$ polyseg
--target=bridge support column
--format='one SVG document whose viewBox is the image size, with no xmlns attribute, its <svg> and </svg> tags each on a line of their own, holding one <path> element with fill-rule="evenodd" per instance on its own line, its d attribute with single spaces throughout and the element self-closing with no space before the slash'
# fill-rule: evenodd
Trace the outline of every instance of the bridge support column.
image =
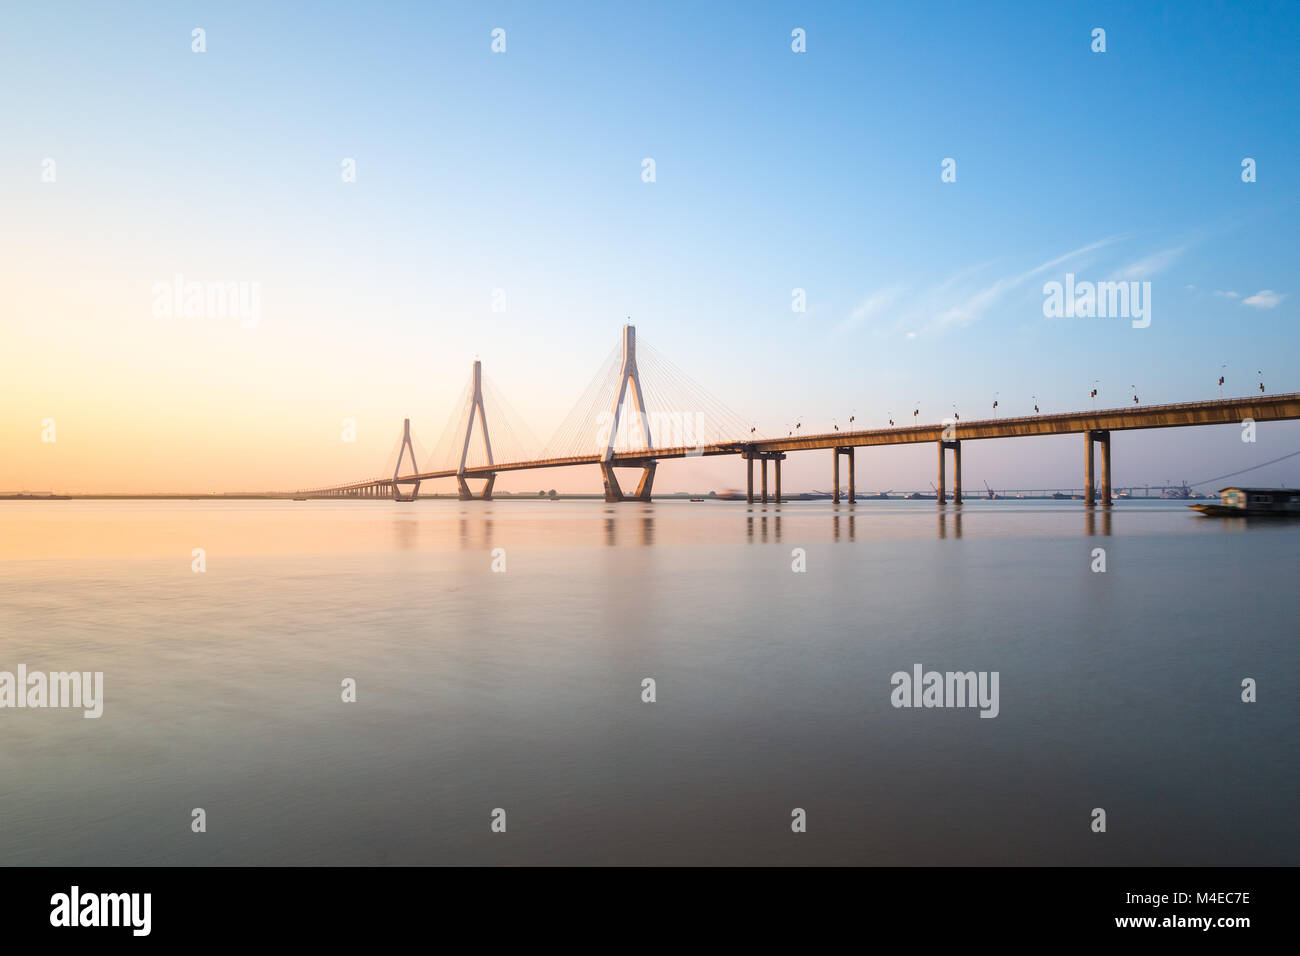
<svg viewBox="0 0 1300 956">
<path fill-rule="evenodd" d="M 962 504 L 962 485 L 961 444 L 960 440 L 941 440 L 938 444 L 938 464 L 937 503 L 941 505 L 946 502 L 945 459 L 946 450 L 951 449 L 953 453 L 953 504 Z"/>
<path fill-rule="evenodd" d="M 962 474 L 961 445 L 960 441 L 954 441 L 950 444 L 953 451 L 953 500 L 955 504 L 962 504 Z"/>
<path fill-rule="evenodd" d="M 492 500 L 492 491 L 495 479 L 495 474 L 486 475 L 486 482 L 480 494 L 475 495 L 470 488 L 463 473 L 459 473 L 457 477 L 459 496 L 459 500 L 465 501 L 474 500 Z"/>
<path fill-rule="evenodd" d="M 841 500 L 840 487 L 840 456 L 848 457 L 848 502 L 853 503 L 856 499 L 855 464 L 855 448 L 851 446 L 838 446 L 833 448 L 833 501 L 837 503 Z"/>
<path fill-rule="evenodd" d="M 476 413 L 480 424 L 485 455 L 489 466 L 493 465 L 494 461 L 482 391 L 481 361 L 476 360 L 473 365 L 472 378 L 472 390 L 470 399 L 469 412 L 457 476 L 460 500 L 491 500 L 495 474 L 489 473 L 485 476 L 487 480 L 481 494 L 474 496 L 465 479 L 468 455 Z"/>
<path fill-rule="evenodd" d="M 1094 479 L 1094 457 L 1093 438 L 1094 432 L 1090 430 L 1084 430 L 1085 453 L 1084 472 L 1084 496 L 1085 506 L 1090 507 L 1095 506 Z"/>
<path fill-rule="evenodd" d="M 832 497 L 833 503 L 840 503 L 840 473 L 839 462 L 840 448 L 833 448 L 833 492 Z"/>
<path fill-rule="evenodd" d="M 657 462 L 653 459 L 627 460 L 617 463 L 621 467 L 642 467 L 643 473 L 635 495 L 624 494 L 613 471 L 615 464 L 615 442 L 619 432 L 619 425 L 625 397 L 634 403 L 645 448 L 649 450 L 654 448 L 649 425 L 649 418 L 637 364 L 635 327 L 629 324 L 623 327 L 622 360 L 619 375 L 619 383 L 613 399 L 609 436 L 601 464 L 607 502 L 630 500 L 649 501 Z"/>
<path fill-rule="evenodd" d="M 1094 443 L 1100 444 L 1102 448 L 1101 502 L 1104 508 L 1112 506 L 1111 455 L 1110 432 L 1106 430 L 1085 430 L 1085 483 L 1084 498 L 1086 507 L 1096 505 Z"/>
<path fill-rule="evenodd" d="M 760 478 L 759 499 L 765 504 L 772 500 L 779 504 L 782 500 L 781 471 L 781 463 L 786 457 L 785 452 L 764 452 L 755 450 L 751 444 L 742 447 L 741 454 L 746 461 L 747 478 L 746 495 L 747 503 L 752 505 L 755 501 L 754 475 L 755 461 L 759 462 Z M 768 479 L 768 460 L 773 461 L 774 471 L 775 491 L 774 496 L 769 496 Z"/>
<path fill-rule="evenodd" d="M 634 494 L 628 495 L 621 488 L 614 471 L 615 464 L 611 462 L 602 462 L 600 466 L 604 485 L 606 502 L 617 502 L 633 500 L 647 502 L 651 501 L 652 486 L 657 462 L 651 459 L 618 462 L 619 467 L 642 467 L 642 475 Z"/>
<path fill-rule="evenodd" d="M 404 419 L 403 434 L 399 448 L 399 454 L 390 487 L 393 499 L 400 502 L 414 502 L 418 497 L 420 482 L 418 478 L 400 479 L 403 457 L 409 452 L 410 467 L 412 473 L 418 473 L 418 464 L 415 459 L 415 455 L 410 432 L 410 418 Z M 409 493 L 403 493 L 399 481 L 413 485 Z"/>
<path fill-rule="evenodd" d="M 1103 507 L 1112 507 L 1111 454 L 1110 431 L 1105 431 L 1100 433 L 1105 437 L 1101 439 L 1102 445 L 1102 485 Z"/>
<path fill-rule="evenodd" d="M 937 481 L 937 504 L 942 505 L 946 502 L 945 464 L 945 443 L 941 440 L 938 444 Z"/>
</svg>

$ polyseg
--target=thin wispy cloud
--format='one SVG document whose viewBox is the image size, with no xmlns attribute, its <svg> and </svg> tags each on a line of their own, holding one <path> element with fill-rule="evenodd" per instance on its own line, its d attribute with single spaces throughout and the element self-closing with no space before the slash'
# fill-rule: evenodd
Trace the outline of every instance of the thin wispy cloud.
<svg viewBox="0 0 1300 956">
<path fill-rule="evenodd" d="M 1165 270 L 1185 251 L 1186 246 L 1179 246 L 1157 252 L 1135 261 L 1116 272 L 1112 278 L 1122 281 L 1144 280 Z"/>
<path fill-rule="evenodd" d="M 1060 278 L 1063 272 L 1091 268 L 1101 251 L 1130 237 L 1122 234 L 1103 238 L 1055 256 L 1029 268 L 1007 273 L 990 280 L 987 275 L 997 260 L 958 269 L 933 286 L 909 289 L 901 286 L 882 288 L 866 296 L 836 328 L 843 331 L 869 324 L 879 330 L 913 339 L 920 334 L 941 332 L 966 326 L 983 319 L 1014 294 L 1027 292 L 1033 280 L 1045 274 Z M 1189 246 L 1185 244 L 1155 251 L 1135 259 L 1110 273 L 1110 281 L 1138 281 L 1148 279 L 1174 265 Z M 1267 297 L 1278 295 L 1267 290 L 1246 301 L 1259 308 L 1272 308 L 1276 301 L 1266 304 Z M 1237 293 L 1220 291 L 1214 294 L 1231 298 L 1239 297 Z"/>
<path fill-rule="evenodd" d="M 858 327 L 869 320 L 880 315 L 899 299 L 905 289 L 901 287 L 892 287 L 876 291 L 861 301 L 846 318 L 839 323 L 838 331 L 847 331 Z"/>
<path fill-rule="evenodd" d="M 1232 299 L 1240 298 L 1240 294 L 1234 291 L 1228 290 L 1216 290 L 1213 294 L 1216 296 Z"/>
<path fill-rule="evenodd" d="M 941 328 L 956 325 L 966 325 L 978 320 L 997 302 L 1010 292 L 1022 286 L 1031 279 L 1053 268 L 1078 259 L 1119 240 L 1121 236 L 1113 236 L 1094 242 L 1056 257 L 1030 269 L 998 279 L 939 312 L 934 324 Z"/>
</svg>

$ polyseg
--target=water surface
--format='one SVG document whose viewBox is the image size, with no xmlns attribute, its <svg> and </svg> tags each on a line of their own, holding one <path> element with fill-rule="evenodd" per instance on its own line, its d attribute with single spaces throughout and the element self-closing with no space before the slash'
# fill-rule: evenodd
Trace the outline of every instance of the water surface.
<svg viewBox="0 0 1300 956">
<path fill-rule="evenodd" d="M 10 864 L 465 864 L 469 863 L 1300 864 L 1296 552 L 1300 525 L 1203 519 L 1178 502 L 1127 502 L 1089 515 L 1080 502 L 974 501 L 940 510 L 935 502 L 629 503 L 517 501 L 0 502 L 0 669 L 104 671 L 104 717 L 94 721 L 68 710 L 0 710 L 0 860 Z M 927 669 L 1000 672 L 1000 716 L 985 720 L 969 709 L 894 709 L 889 676 L 919 663 Z M 1090 832 L 1092 808 L 1107 809 L 1108 833 Z M 1258 680 L 1258 703 L 1240 702 L 1244 677 Z M 191 833 L 192 808 L 207 810 L 208 832 Z M 793 808 L 807 811 L 808 833 L 790 832 Z M 358 702 L 341 702 L 342 679 L 357 680 Z M 490 832 L 493 809 L 506 810 L 507 833 Z M 645 677 L 657 681 L 657 703 L 640 700 Z M 205 550 L 206 573 L 192 572 L 193 549 Z M 1105 548 L 1106 573 L 1093 573 L 1094 549 Z M 806 554 L 806 573 L 791 572 L 795 548 Z M 492 571 L 494 549 L 504 549 L 505 573 Z"/>
</svg>

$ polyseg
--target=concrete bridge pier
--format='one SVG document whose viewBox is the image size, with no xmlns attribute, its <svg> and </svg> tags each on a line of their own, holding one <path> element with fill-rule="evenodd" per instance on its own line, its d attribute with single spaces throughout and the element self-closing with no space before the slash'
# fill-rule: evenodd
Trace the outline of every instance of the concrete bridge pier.
<svg viewBox="0 0 1300 956">
<path fill-rule="evenodd" d="M 484 486 L 480 494 L 475 495 L 470 488 L 463 473 L 458 473 L 457 478 L 459 494 L 459 500 L 465 501 L 474 500 L 483 500 L 488 501 L 492 500 L 492 491 L 496 475 L 492 474 L 488 475 Z"/>
<path fill-rule="evenodd" d="M 398 458 L 394 470 L 392 481 L 385 486 L 385 496 L 391 493 L 393 500 L 400 502 L 413 502 L 417 500 L 420 486 L 420 479 L 407 479 L 406 483 L 412 486 L 409 492 L 403 493 L 399 483 L 399 476 L 401 471 L 403 458 L 409 450 L 411 473 L 419 472 L 412 441 L 410 427 L 410 418 L 405 418 L 403 428 L 403 434 L 400 442 Z"/>
<path fill-rule="evenodd" d="M 1103 431 L 1099 433 L 1105 438 L 1100 439 L 1102 444 L 1102 485 L 1103 507 L 1112 507 L 1111 454 L 1110 431 Z"/>
<path fill-rule="evenodd" d="M 761 471 L 761 499 L 763 504 L 769 502 L 767 475 L 767 464 L 770 459 L 774 466 L 775 492 L 774 500 L 777 504 L 782 502 L 781 485 L 781 461 L 785 459 L 785 453 L 774 452 L 770 453 L 759 453 L 758 457 L 762 460 Z"/>
<path fill-rule="evenodd" d="M 848 460 L 848 502 L 853 503 L 856 499 L 855 472 L 855 448 L 851 446 L 841 446 L 833 448 L 833 502 L 839 503 L 841 499 L 840 486 L 840 456 L 846 456 Z"/>
<path fill-rule="evenodd" d="M 938 441 L 937 498 L 937 503 L 942 506 L 946 501 L 945 454 L 946 450 L 951 449 L 953 453 L 953 504 L 962 504 L 962 489 L 961 444 L 960 440 L 942 440 Z"/>
<path fill-rule="evenodd" d="M 647 502 L 651 501 L 652 486 L 657 464 L 655 459 L 642 459 L 644 460 L 623 461 L 618 463 L 620 467 L 642 467 L 642 474 L 635 493 L 629 495 L 622 490 L 614 471 L 614 464 L 611 460 L 600 464 L 604 486 L 606 502 L 637 501 Z M 752 468 L 751 470 L 751 495 L 752 493 Z"/>
<path fill-rule="evenodd" d="M 747 446 L 741 453 L 746 460 L 747 472 L 747 482 L 746 499 L 748 504 L 755 503 L 754 478 L 754 461 L 760 461 L 760 497 L 762 503 L 769 503 L 767 462 L 771 460 L 774 464 L 775 494 L 774 499 L 776 503 L 782 502 L 781 477 L 781 463 L 786 457 L 785 452 L 755 452 L 751 446 Z"/>
<path fill-rule="evenodd" d="M 1085 483 L 1084 498 L 1086 506 L 1095 506 L 1094 443 L 1102 445 L 1102 480 L 1101 494 L 1103 507 L 1112 507 L 1111 456 L 1111 436 L 1109 430 L 1084 430 L 1085 446 Z"/>
</svg>

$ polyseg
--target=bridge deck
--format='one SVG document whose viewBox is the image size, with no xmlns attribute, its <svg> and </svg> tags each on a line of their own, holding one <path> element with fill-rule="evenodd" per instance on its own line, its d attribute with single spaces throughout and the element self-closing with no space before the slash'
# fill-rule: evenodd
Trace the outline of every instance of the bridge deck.
<svg viewBox="0 0 1300 956">
<path fill-rule="evenodd" d="M 645 461 L 738 454 L 784 452 L 842 447 L 926 443 L 945 439 L 973 440 L 1081 433 L 1088 430 L 1111 431 L 1238 423 L 1248 418 L 1258 422 L 1300 419 L 1300 393 L 1277 395 L 1030 416 L 936 424 L 825 433 L 689 446 L 681 446 L 615 453 L 613 461 L 630 465 Z M 501 472 L 599 464 L 603 455 L 595 454 L 484 465 L 465 469 L 465 477 L 486 477 Z M 392 482 L 391 476 L 310 490 L 308 494 L 355 489 Z M 423 481 L 456 476 L 455 468 L 402 477 Z"/>
</svg>

